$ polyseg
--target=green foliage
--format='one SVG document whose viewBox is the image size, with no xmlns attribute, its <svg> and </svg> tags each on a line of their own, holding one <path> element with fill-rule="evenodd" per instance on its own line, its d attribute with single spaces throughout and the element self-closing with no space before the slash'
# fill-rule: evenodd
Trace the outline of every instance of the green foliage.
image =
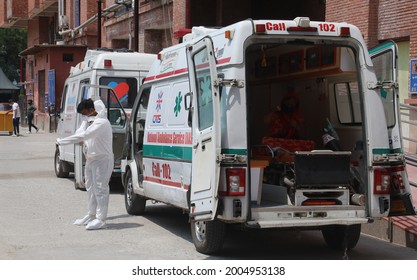
<svg viewBox="0 0 417 280">
<path fill-rule="evenodd" d="M 27 48 L 27 31 L 22 29 L 6 29 L 0 28 L 0 66 L 9 80 L 13 82 L 14 80 L 19 81 L 20 77 L 19 73 L 20 67 L 20 59 L 18 55 L 20 52 Z"/>
</svg>

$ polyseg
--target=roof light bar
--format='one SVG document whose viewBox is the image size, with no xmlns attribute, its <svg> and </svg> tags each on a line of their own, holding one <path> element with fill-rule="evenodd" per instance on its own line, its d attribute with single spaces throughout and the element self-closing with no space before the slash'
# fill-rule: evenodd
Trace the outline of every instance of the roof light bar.
<svg viewBox="0 0 417 280">
<path fill-rule="evenodd" d="M 303 32 L 301 31 L 308 32 L 317 32 L 318 29 L 315 27 L 290 27 L 286 29 L 290 32 Z"/>
</svg>

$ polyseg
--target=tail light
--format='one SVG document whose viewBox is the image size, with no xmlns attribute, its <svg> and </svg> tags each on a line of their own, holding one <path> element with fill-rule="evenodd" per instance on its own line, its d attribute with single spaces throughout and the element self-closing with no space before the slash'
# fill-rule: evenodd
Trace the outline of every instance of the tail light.
<svg viewBox="0 0 417 280">
<path fill-rule="evenodd" d="M 244 196 L 245 194 L 246 178 L 246 170 L 243 168 L 226 168 L 226 180 L 227 188 L 226 195 L 231 196 Z"/>
<path fill-rule="evenodd" d="M 382 168 L 378 167 L 374 169 L 374 194 L 389 194 L 391 190 L 397 190 L 404 189 L 404 186 L 402 178 L 402 173 L 404 170 L 404 166 L 399 167 L 387 168 Z"/>
</svg>

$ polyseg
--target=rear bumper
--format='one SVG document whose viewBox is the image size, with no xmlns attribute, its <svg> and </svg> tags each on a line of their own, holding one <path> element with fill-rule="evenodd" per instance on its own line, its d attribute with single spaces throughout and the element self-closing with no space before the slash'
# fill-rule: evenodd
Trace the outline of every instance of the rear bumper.
<svg viewBox="0 0 417 280">
<path fill-rule="evenodd" d="M 350 225 L 367 223 L 371 221 L 366 217 L 364 207 L 358 206 L 347 206 L 345 207 L 318 207 L 314 208 L 296 207 L 291 207 L 280 209 L 275 208 L 277 207 L 267 208 L 252 208 L 252 220 L 246 222 L 247 227 L 260 228 L 292 228 L 297 227 L 301 228 L 305 227 L 310 228 L 315 228 L 330 225 Z"/>
</svg>

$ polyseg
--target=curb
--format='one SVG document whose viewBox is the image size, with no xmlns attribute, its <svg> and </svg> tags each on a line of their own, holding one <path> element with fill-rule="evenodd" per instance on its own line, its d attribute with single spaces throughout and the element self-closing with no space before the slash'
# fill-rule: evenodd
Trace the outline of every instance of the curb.
<svg viewBox="0 0 417 280">
<path fill-rule="evenodd" d="M 366 224 L 362 225 L 362 233 L 381 239 L 394 244 L 415 249 L 417 249 L 417 216 L 403 216 L 401 217 L 396 217 L 384 218 L 376 220 L 370 224 Z"/>
</svg>

